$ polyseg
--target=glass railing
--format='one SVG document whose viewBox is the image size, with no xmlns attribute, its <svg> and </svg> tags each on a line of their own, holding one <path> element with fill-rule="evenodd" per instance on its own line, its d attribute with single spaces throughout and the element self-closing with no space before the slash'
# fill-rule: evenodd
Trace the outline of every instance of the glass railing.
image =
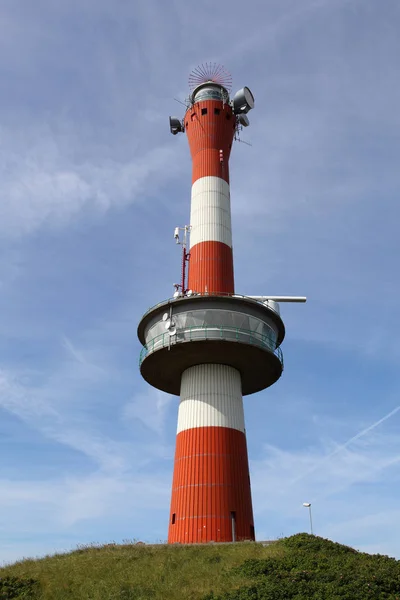
<svg viewBox="0 0 400 600">
<path fill-rule="evenodd" d="M 169 347 L 178 343 L 202 340 L 208 339 L 213 340 L 221 339 L 229 341 L 235 341 L 259 346 L 277 356 L 283 367 L 283 355 L 280 347 L 276 348 L 276 344 L 275 340 L 268 336 L 257 332 L 244 329 L 227 326 L 202 326 L 196 325 L 176 331 L 176 334 L 171 336 L 168 332 L 163 333 L 150 340 L 141 350 L 139 361 L 139 367 L 146 357 L 151 353 L 162 348 Z"/>
<path fill-rule="evenodd" d="M 191 298 L 202 297 L 228 297 L 248 300 L 259 305 L 259 304 L 263 304 L 265 308 L 265 303 L 260 300 L 257 300 L 251 297 L 235 293 L 217 292 L 209 292 L 205 293 L 196 293 L 191 296 L 183 295 L 185 296 L 172 297 L 162 301 L 151 307 L 144 313 L 142 319 L 149 313 L 150 313 L 158 307 L 169 303 L 178 302 L 182 300 L 186 300 Z M 273 308 L 272 306 L 268 306 L 268 309 L 274 312 L 280 316 L 278 311 Z"/>
</svg>

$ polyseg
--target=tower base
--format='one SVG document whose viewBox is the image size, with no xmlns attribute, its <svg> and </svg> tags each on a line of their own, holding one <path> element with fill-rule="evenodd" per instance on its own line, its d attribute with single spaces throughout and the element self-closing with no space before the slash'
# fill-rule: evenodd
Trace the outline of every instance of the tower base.
<svg viewBox="0 0 400 600">
<path fill-rule="evenodd" d="M 168 543 L 197 543 L 254 540 L 254 528 L 246 438 L 245 434 L 240 372 L 231 367 L 217 364 L 204 364 L 189 368 L 182 375 L 181 390 L 171 506 Z"/>
</svg>

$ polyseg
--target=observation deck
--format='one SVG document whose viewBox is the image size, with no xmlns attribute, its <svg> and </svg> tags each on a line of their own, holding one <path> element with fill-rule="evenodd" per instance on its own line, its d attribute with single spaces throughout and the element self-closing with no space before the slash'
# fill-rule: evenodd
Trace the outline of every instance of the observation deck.
<svg viewBox="0 0 400 600">
<path fill-rule="evenodd" d="M 138 337 L 143 346 L 139 362 L 141 373 L 145 380 L 157 389 L 179 396 L 182 373 L 190 367 L 200 364 L 224 364 L 237 369 L 241 375 L 243 396 L 254 393 L 270 386 L 278 380 L 283 370 L 283 357 L 280 346 L 285 334 L 284 324 L 279 314 L 276 303 L 268 304 L 244 296 L 217 294 L 197 294 L 190 297 L 186 296 L 169 299 L 149 309 L 142 318 L 138 327 Z"/>
</svg>

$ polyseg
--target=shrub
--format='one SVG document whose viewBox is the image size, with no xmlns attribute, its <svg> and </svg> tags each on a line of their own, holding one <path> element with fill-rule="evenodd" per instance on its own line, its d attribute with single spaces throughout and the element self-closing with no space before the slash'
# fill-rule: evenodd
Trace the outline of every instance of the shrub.
<svg viewBox="0 0 400 600">
<path fill-rule="evenodd" d="M 36 598 L 39 590 L 39 585 L 37 581 L 33 579 L 23 579 L 11 576 L 0 578 L 0 600 L 25 599 L 32 599 Z"/>
<path fill-rule="evenodd" d="M 351 548 L 314 536 L 301 534 L 282 539 L 279 543 L 286 553 L 280 558 L 252 559 L 245 562 L 231 571 L 236 575 L 241 575 L 254 582 L 218 596 L 211 593 L 203 600 L 369 600 L 400 600 L 400 562 L 381 555 L 372 556 L 358 552 Z"/>
</svg>

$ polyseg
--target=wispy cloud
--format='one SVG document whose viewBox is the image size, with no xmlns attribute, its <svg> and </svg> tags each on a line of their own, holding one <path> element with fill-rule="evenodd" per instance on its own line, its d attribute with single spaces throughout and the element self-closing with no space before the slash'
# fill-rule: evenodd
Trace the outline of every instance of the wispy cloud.
<svg viewBox="0 0 400 600">
<path fill-rule="evenodd" d="M 255 517 L 258 528 L 258 539 L 270 539 L 310 529 L 302 503 L 311 501 L 315 534 L 363 549 L 398 556 L 397 538 L 400 533 L 400 527 L 394 514 L 397 506 L 398 468 L 400 460 L 400 446 L 396 435 L 381 435 L 360 446 L 360 439 L 354 447 L 334 456 L 322 469 L 316 470 L 308 477 L 293 483 L 295 473 L 305 471 L 316 462 L 322 449 L 313 448 L 289 451 L 274 447 L 265 447 L 265 459 L 251 462 L 253 496 L 255 507 Z M 371 544 L 371 540 L 376 540 L 376 545 Z"/>
<path fill-rule="evenodd" d="M 78 214 L 85 216 L 89 210 L 100 216 L 111 208 L 122 207 L 134 202 L 142 202 L 149 188 L 148 183 L 152 181 L 152 194 L 157 188 L 156 180 L 166 182 L 171 175 L 172 148 L 166 145 L 126 157 L 119 161 L 111 149 L 95 149 L 89 145 L 84 149 L 80 136 L 74 126 L 68 126 L 65 131 L 57 133 L 44 124 L 29 131 L 21 131 L 16 135 L 15 129 L 11 130 L 4 127 L 1 134 L 0 160 L 2 164 L 0 194 L 3 199 L 0 210 L 0 226 L 3 236 L 17 237 L 34 231 L 41 227 L 50 228 L 64 226 L 76 218 Z M 73 158 L 79 153 L 80 159 Z"/>
<path fill-rule="evenodd" d="M 126 404 L 123 410 L 123 417 L 126 419 L 137 419 L 142 422 L 145 426 L 159 435 L 163 434 L 165 430 L 165 421 L 167 416 L 167 412 L 172 402 L 175 398 L 157 390 L 150 389 L 149 391 L 137 395 L 130 403 Z"/>
<path fill-rule="evenodd" d="M 79 543 L 90 542 L 107 542 L 113 539 L 139 538 L 151 541 L 146 535 L 146 528 L 132 523 L 132 515 L 137 514 L 145 515 L 150 520 L 169 499 L 169 478 L 159 472 L 157 478 L 148 473 L 134 478 L 130 475 L 117 477 L 103 474 L 94 474 L 83 477 L 60 477 L 53 480 L 0 480 L 1 495 L 0 506 L 2 514 L 7 514 L 7 521 L 1 519 L 0 526 L 3 532 L 12 529 L 14 537 L 19 540 L 19 552 L 10 553 L 7 544 L 3 546 L 0 555 L 0 562 L 39 552 L 71 549 Z M 115 522 L 114 534 L 110 531 L 107 538 L 95 525 L 99 520 L 104 522 L 111 519 Z M 83 526 L 91 530 L 91 540 L 82 539 L 80 531 Z M 65 539 L 63 547 L 59 547 L 61 538 Z M 54 537 L 54 544 L 48 541 Z M 31 539 L 37 540 L 32 544 Z"/>
<path fill-rule="evenodd" d="M 309 469 L 295 477 L 291 483 L 294 484 L 307 477 L 318 469 L 324 468 L 329 461 L 338 454 L 346 450 L 351 445 L 361 438 L 365 436 L 394 415 L 400 410 L 400 406 L 398 406 L 376 422 L 364 429 L 341 445 L 317 462 Z M 400 457 L 396 457 L 394 462 L 400 461 Z M 388 463 L 392 465 L 392 462 Z"/>
<path fill-rule="evenodd" d="M 152 459 L 158 452 L 156 444 L 150 445 L 143 440 L 137 442 L 129 437 L 122 439 L 119 435 L 110 436 L 100 431 L 98 417 L 85 405 L 85 396 L 104 385 L 104 375 L 100 382 L 87 377 L 85 371 L 80 375 L 82 388 L 79 394 L 75 372 L 71 380 L 72 372 L 67 370 L 55 380 L 38 388 L 27 388 L 10 375 L 3 371 L 0 380 L 0 407 L 35 429 L 47 439 L 64 445 L 80 453 L 105 473 L 119 474 L 130 470 L 133 465 L 140 466 Z"/>
</svg>

